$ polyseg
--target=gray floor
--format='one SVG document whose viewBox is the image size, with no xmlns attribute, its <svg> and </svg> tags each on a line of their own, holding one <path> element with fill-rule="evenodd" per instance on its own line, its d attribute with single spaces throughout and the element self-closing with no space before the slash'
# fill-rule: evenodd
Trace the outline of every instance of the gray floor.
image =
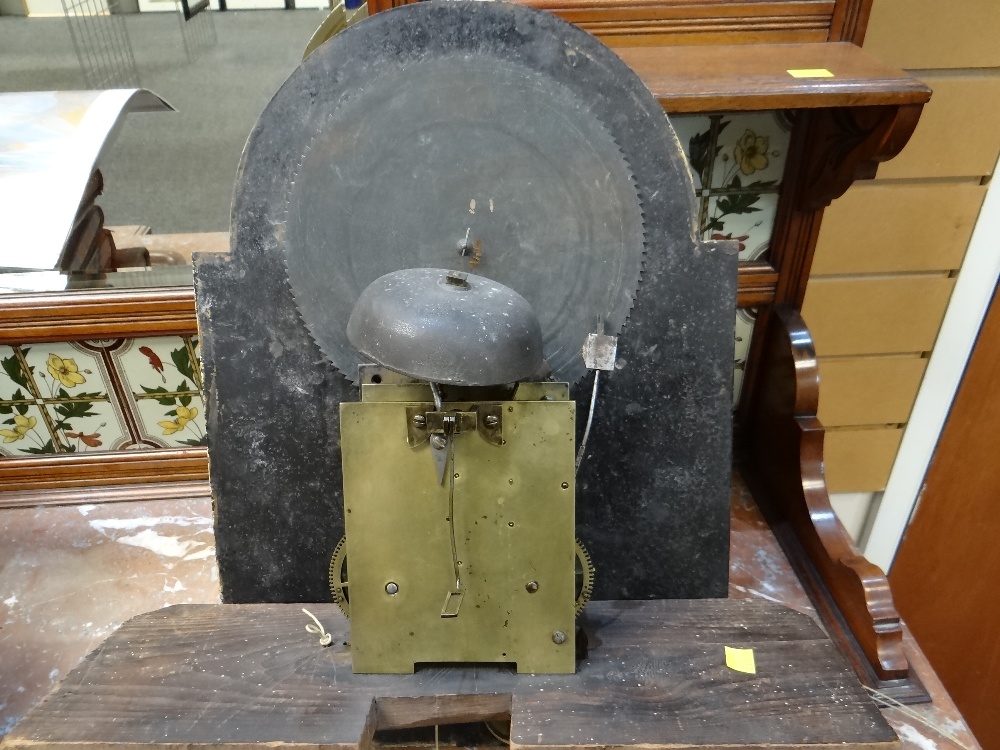
<svg viewBox="0 0 1000 750">
<path fill-rule="evenodd" d="M 189 64 L 186 57 L 177 16 L 172 13 L 131 15 L 125 17 L 142 85 L 160 95 L 178 109 L 177 113 L 130 115 L 103 168 L 107 190 L 100 202 L 108 225 L 146 224 L 156 233 L 227 230 L 233 185 L 242 149 L 256 120 L 271 96 L 298 63 L 305 44 L 326 13 L 315 10 L 288 11 L 232 11 L 213 14 L 218 43 Z M 28 19 L 0 16 L 0 91 L 81 89 L 85 87 L 65 19 Z"/>
</svg>

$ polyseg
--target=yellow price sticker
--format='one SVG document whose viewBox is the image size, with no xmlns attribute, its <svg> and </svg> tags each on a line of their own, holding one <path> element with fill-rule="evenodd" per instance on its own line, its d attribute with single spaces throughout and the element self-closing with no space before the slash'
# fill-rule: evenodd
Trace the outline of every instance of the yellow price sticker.
<svg viewBox="0 0 1000 750">
<path fill-rule="evenodd" d="M 823 68 L 824 69 L 788 69 L 787 71 L 790 76 L 797 78 L 830 78 L 835 77 L 833 73 L 827 69 Z"/>
<path fill-rule="evenodd" d="M 750 674 L 756 674 L 756 669 L 754 653 L 753 649 L 739 648 L 724 646 L 725 650 L 726 666 L 735 671 Z"/>
</svg>

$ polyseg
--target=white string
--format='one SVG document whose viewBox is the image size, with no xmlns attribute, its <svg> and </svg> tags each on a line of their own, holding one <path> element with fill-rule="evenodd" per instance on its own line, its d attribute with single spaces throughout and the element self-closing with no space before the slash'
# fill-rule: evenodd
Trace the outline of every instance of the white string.
<svg viewBox="0 0 1000 750">
<path fill-rule="evenodd" d="M 332 634 L 326 632 L 323 626 L 317 618 L 308 610 L 303 607 L 302 612 L 311 618 L 315 624 L 307 624 L 305 627 L 306 631 L 312 634 L 320 635 L 319 644 L 325 647 L 331 645 L 332 641 Z"/>
</svg>

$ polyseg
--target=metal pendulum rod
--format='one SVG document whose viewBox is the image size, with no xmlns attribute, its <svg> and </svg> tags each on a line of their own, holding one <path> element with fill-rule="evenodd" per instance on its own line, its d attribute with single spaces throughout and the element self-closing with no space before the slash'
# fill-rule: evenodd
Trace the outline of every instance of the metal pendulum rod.
<svg viewBox="0 0 1000 750">
<path fill-rule="evenodd" d="M 453 434 L 448 434 L 448 464 L 447 468 L 449 475 L 448 518 L 452 561 L 455 580 L 455 589 L 447 593 L 441 613 L 442 618 L 457 618 L 464 596 L 461 579 L 460 564 L 458 559 L 455 526 L 455 447 Z"/>
<path fill-rule="evenodd" d="M 448 507 L 448 513 L 451 550 L 453 566 L 456 582 L 456 590 L 460 592 L 462 588 L 460 568 L 457 553 L 457 549 L 455 527 L 455 510 L 454 506 L 455 486 L 455 463 L 454 459 L 455 453 L 454 440 L 449 440 L 449 470 L 450 475 Z"/>
<path fill-rule="evenodd" d="M 453 416 L 443 415 L 443 434 L 435 434 L 431 436 L 431 446 L 437 468 L 439 484 L 443 484 L 445 471 L 449 474 L 448 493 L 448 517 L 451 554 L 455 583 L 454 589 L 447 592 L 440 616 L 445 619 L 457 617 L 464 597 L 457 548 L 455 525 L 455 434 L 457 427 Z M 429 382 L 437 411 L 443 411 L 443 401 L 438 385 L 433 382 Z"/>
</svg>

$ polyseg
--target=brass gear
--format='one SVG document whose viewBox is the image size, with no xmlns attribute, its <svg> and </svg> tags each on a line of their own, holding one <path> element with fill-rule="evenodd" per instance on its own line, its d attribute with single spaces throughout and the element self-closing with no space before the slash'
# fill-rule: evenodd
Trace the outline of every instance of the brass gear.
<svg viewBox="0 0 1000 750">
<path fill-rule="evenodd" d="M 330 561 L 328 579 L 333 600 L 339 607 L 346 617 L 350 617 L 349 608 L 346 545 L 346 537 L 342 537 L 336 546 Z M 580 540 L 576 538 L 574 547 L 576 584 L 575 589 L 575 613 L 579 616 L 592 595 L 595 570 L 588 552 Z"/>
<path fill-rule="evenodd" d="M 575 542 L 576 572 L 576 592 L 575 615 L 580 614 L 591 597 L 593 591 L 595 568 L 587 551 L 582 542 L 577 538 Z"/>
<path fill-rule="evenodd" d="M 333 600 L 338 606 L 345 616 L 349 618 L 349 607 L 346 552 L 346 535 L 338 542 L 332 555 L 329 567 L 328 580 Z"/>
</svg>

